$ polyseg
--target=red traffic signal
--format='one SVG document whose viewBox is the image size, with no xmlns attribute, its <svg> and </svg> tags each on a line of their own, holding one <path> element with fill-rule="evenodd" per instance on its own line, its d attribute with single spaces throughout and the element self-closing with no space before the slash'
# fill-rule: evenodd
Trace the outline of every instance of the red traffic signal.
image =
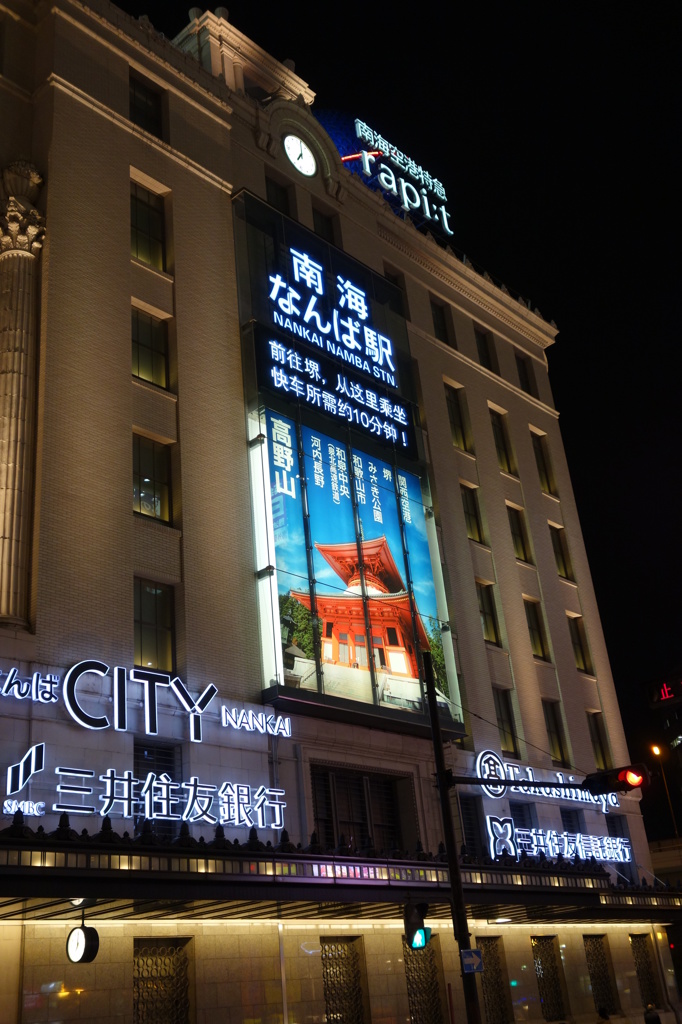
<svg viewBox="0 0 682 1024">
<path fill-rule="evenodd" d="M 649 782 L 649 772 L 644 764 L 630 765 L 589 774 L 583 781 L 581 788 L 588 791 L 593 795 L 599 795 L 613 792 L 625 793 L 640 789 Z"/>
</svg>

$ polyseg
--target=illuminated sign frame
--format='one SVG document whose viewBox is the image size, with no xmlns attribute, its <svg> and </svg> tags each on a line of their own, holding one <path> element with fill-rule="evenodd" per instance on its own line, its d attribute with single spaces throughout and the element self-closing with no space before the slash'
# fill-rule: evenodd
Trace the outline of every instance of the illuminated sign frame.
<svg viewBox="0 0 682 1024">
<path fill-rule="evenodd" d="M 547 783 L 535 779 L 535 770 L 531 767 L 503 761 L 494 750 L 484 750 L 478 754 L 475 764 L 476 775 L 480 779 L 490 780 L 489 784 L 481 786 L 482 791 L 488 796 L 494 799 L 502 799 L 508 791 L 533 796 L 542 796 L 547 798 L 599 805 L 604 814 L 608 813 L 610 807 L 621 807 L 616 793 L 594 795 L 586 790 L 582 790 L 576 782 L 575 788 L 569 784 L 575 783 L 575 777 L 559 771 L 554 773 L 556 778 Z M 514 783 L 537 783 L 537 785 L 518 785 Z"/>
</svg>

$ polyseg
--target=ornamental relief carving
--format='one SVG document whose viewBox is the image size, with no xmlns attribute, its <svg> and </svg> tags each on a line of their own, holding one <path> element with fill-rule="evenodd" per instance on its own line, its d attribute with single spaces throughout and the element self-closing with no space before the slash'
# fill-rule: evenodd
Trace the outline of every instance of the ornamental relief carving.
<svg viewBox="0 0 682 1024">
<path fill-rule="evenodd" d="M 37 199 L 43 179 L 33 164 L 23 160 L 17 160 L 2 171 L 2 182 L 0 186 L 0 254 L 12 251 L 22 251 L 37 256 L 41 248 L 45 230 L 44 217 L 39 213 L 34 204 Z"/>
</svg>

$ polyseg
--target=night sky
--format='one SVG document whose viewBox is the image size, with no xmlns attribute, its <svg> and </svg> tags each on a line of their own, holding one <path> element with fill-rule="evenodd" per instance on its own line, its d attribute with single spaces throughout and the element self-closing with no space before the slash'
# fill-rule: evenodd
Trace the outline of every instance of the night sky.
<svg viewBox="0 0 682 1024">
<path fill-rule="evenodd" d="M 527 299 L 561 330 L 549 353 L 550 373 L 604 628 L 633 760 L 646 758 L 646 744 L 660 737 L 647 721 L 647 684 L 682 676 L 680 571 L 682 542 L 677 520 L 681 494 L 678 410 L 679 336 L 672 309 L 681 266 L 672 236 L 679 209 L 677 188 L 680 83 L 678 69 L 679 14 L 631 4 L 413 4 L 404 15 L 393 5 L 296 3 L 285 6 L 241 1 L 229 4 L 230 22 L 278 59 L 293 58 L 297 72 L 318 95 L 313 110 L 338 110 L 366 121 L 445 184 L 453 231 L 452 248 Z M 187 23 L 189 4 L 128 0 L 118 5 L 132 15 L 148 14 L 154 26 L 171 38 Z M 649 800 L 653 809 L 660 782 L 654 782 Z"/>
</svg>

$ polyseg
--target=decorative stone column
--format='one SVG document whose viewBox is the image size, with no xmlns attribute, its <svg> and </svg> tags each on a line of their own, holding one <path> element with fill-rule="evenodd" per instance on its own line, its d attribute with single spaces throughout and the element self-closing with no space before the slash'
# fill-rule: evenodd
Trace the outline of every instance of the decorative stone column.
<svg viewBox="0 0 682 1024">
<path fill-rule="evenodd" d="M 27 626 L 28 620 L 29 573 L 34 484 L 34 448 L 36 395 L 38 259 L 44 233 L 44 220 L 34 206 L 43 180 L 33 165 L 19 160 L 3 170 L 0 191 L 0 625 Z"/>
</svg>

